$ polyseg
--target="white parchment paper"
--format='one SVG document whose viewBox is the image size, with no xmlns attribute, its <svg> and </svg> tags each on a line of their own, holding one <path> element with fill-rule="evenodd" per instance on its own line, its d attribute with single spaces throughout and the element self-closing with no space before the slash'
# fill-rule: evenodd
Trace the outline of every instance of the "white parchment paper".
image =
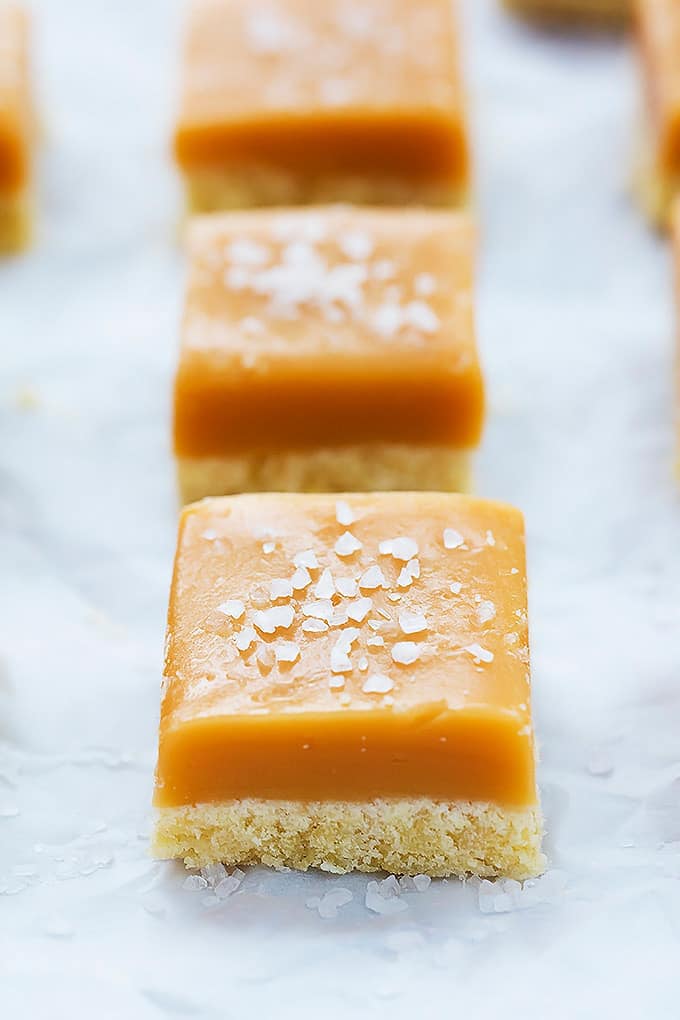
<svg viewBox="0 0 680 1020">
<path fill-rule="evenodd" d="M 440 882 L 400 895 L 405 909 L 384 917 L 364 905 L 369 878 L 249 872 L 228 898 L 184 888 L 183 869 L 150 861 L 147 850 L 164 621 L 176 517 L 167 417 L 183 277 L 176 227 L 180 199 L 166 150 L 178 60 L 179 4 L 173 0 L 36 0 L 37 65 L 45 133 L 37 243 L 29 255 L 0 263 L 0 1012 L 10 1020 L 298 1017 L 621 1017 L 677 1018 L 680 947 L 680 508 L 673 478 L 673 317 L 669 254 L 649 232 L 627 195 L 638 104 L 633 55 L 626 39 L 545 36 L 510 21 L 488 0 L 465 3 L 467 64 L 477 148 L 482 234 L 478 332 L 490 389 L 490 419 L 479 469 L 479 491 L 520 504 L 528 517 L 535 705 L 554 884 L 532 909 L 482 911 L 475 883 Z M 315 900 L 345 888 L 354 895 L 332 918 L 321 918 Z"/>
</svg>

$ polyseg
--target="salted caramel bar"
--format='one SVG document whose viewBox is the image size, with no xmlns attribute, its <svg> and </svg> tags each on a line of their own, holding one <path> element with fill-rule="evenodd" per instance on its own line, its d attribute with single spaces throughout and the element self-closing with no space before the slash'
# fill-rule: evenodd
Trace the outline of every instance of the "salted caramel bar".
<svg viewBox="0 0 680 1020">
<path fill-rule="evenodd" d="M 5 4 L 0 0 L 0 253 L 15 251 L 23 247 L 28 241 L 31 223 L 31 171 L 34 121 L 29 74 L 28 41 L 28 20 L 24 10 L 13 4 Z"/>
<path fill-rule="evenodd" d="M 674 255 L 676 312 L 678 319 L 678 324 L 674 371 L 676 382 L 676 429 L 677 443 L 675 457 L 676 473 L 680 479 L 680 194 L 673 202 L 671 217 Z"/>
<path fill-rule="evenodd" d="M 575 21 L 582 25 L 622 24 L 630 15 L 633 0 L 503 0 L 505 7 L 514 12 L 543 21 Z"/>
<path fill-rule="evenodd" d="M 531 718 L 524 533 L 522 514 L 509 506 L 454 494 L 382 493 L 345 495 L 273 494 L 204 500 L 182 513 L 170 600 L 155 793 L 154 852 L 160 858 L 182 858 L 187 865 L 254 863 L 283 867 L 459 875 L 529 877 L 543 870 L 542 824 L 535 777 L 534 738 Z"/>
<path fill-rule="evenodd" d="M 175 156 L 186 182 L 189 206 L 196 212 L 257 206 L 335 202 L 443 205 L 463 203 L 468 194 L 468 147 L 453 0 L 365 0 L 359 5 L 336 0 L 193 0 L 188 17 L 180 101 L 174 139 Z"/>
<path fill-rule="evenodd" d="M 243 491 L 332 491 L 356 489 L 468 489 L 471 453 L 479 442 L 483 416 L 483 386 L 475 339 L 472 301 L 474 233 L 468 216 L 450 211 L 328 207 L 282 211 L 264 210 L 198 217 L 190 227 L 189 273 L 179 365 L 174 389 L 174 444 L 183 501 Z"/>
<path fill-rule="evenodd" d="M 637 170 L 637 192 L 643 207 L 655 224 L 662 227 L 668 227 L 673 199 L 680 190 L 680 5 L 674 0 L 635 0 L 635 26 L 643 80 L 644 102 L 644 118 L 641 147 Z"/>
</svg>

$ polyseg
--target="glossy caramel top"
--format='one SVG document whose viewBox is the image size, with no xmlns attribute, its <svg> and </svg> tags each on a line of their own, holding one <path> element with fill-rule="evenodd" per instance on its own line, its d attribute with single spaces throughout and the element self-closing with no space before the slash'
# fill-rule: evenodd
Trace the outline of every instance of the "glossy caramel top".
<svg viewBox="0 0 680 1020">
<path fill-rule="evenodd" d="M 277 160 L 311 172 L 325 166 L 324 149 L 337 170 L 339 160 L 352 167 L 348 146 L 336 147 L 337 135 L 345 133 L 363 153 L 362 160 L 372 164 L 391 163 L 397 154 L 413 172 L 444 169 L 452 162 L 461 163 L 463 102 L 451 0 L 257 0 L 193 0 L 188 21 L 176 141 L 177 157 L 185 166 L 218 160 L 277 156 Z M 395 136 L 383 139 L 389 153 L 371 144 L 361 127 L 378 119 L 386 130 L 391 122 Z M 398 133 L 402 127 L 430 126 L 434 131 L 421 133 L 422 152 L 413 152 Z M 309 150 L 300 152 L 300 124 L 311 125 Z M 446 125 L 458 136 L 447 144 L 434 129 Z"/>
<path fill-rule="evenodd" d="M 261 444 L 298 445 L 386 440 L 437 442 L 469 447 L 478 443 L 483 419 L 483 386 L 476 347 L 473 312 L 474 231 L 468 216 L 450 212 L 335 208 L 307 210 L 263 211 L 197 218 L 192 225 L 189 244 L 190 264 L 180 362 L 175 391 L 175 446 L 178 454 L 200 456 Z"/>
<path fill-rule="evenodd" d="M 353 796 L 365 792 L 454 794 L 523 803 L 535 798 L 530 708 L 523 516 L 511 507 L 468 497 L 445 494 L 392 493 L 348 496 L 284 495 L 245 496 L 203 501 L 186 509 L 182 515 L 170 604 L 160 739 L 158 804 L 241 795 Z M 409 762 L 408 770 L 394 770 L 394 755 L 400 746 Z M 362 777 L 362 763 L 375 771 Z"/>
<path fill-rule="evenodd" d="M 11 193 L 25 187 L 30 171 L 30 147 L 33 127 L 29 79 L 28 52 L 28 20 L 24 10 L 13 4 L 5 4 L 0 0 L 0 191 Z"/>
</svg>

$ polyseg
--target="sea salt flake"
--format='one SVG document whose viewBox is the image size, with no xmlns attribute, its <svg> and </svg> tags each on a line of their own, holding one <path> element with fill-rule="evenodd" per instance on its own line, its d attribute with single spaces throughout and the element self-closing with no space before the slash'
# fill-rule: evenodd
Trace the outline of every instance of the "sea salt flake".
<svg viewBox="0 0 680 1020">
<path fill-rule="evenodd" d="M 449 587 L 452 594 L 456 595 L 460 594 L 463 585 L 459 582 L 452 582 Z"/>
<path fill-rule="evenodd" d="M 393 646 L 391 654 L 394 661 L 401 665 L 410 665 L 416 662 L 420 655 L 421 646 L 415 642 L 398 642 Z"/>
<path fill-rule="evenodd" d="M 244 877 L 244 872 L 237 868 L 232 874 L 223 879 L 214 886 L 214 893 L 217 898 L 222 900 L 227 898 L 237 891 Z"/>
<path fill-rule="evenodd" d="M 394 337 L 399 331 L 403 324 L 403 313 L 401 307 L 395 302 L 386 301 L 375 310 L 372 322 L 373 328 L 379 335 L 387 339 Z"/>
<path fill-rule="evenodd" d="M 277 662 L 290 663 L 294 663 L 300 657 L 300 647 L 294 642 L 287 642 L 279 642 L 275 647 L 274 651 Z"/>
<path fill-rule="evenodd" d="M 331 601 L 326 599 L 305 603 L 301 607 L 303 614 L 307 617 L 313 617 L 324 621 L 329 624 L 333 614 L 333 607 Z"/>
<path fill-rule="evenodd" d="M 325 568 L 323 571 L 319 580 L 315 586 L 314 591 L 315 596 L 319 599 L 326 600 L 331 598 L 336 592 L 335 586 L 332 574 L 329 568 Z"/>
<path fill-rule="evenodd" d="M 493 602 L 488 600 L 481 600 L 478 605 L 477 610 L 477 617 L 480 624 L 484 624 L 495 618 L 496 614 L 496 608 Z"/>
<path fill-rule="evenodd" d="M 208 882 L 206 878 L 201 875 L 191 875 L 183 880 L 182 887 L 185 889 L 191 891 L 200 891 L 208 888 Z"/>
<path fill-rule="evenodd" d="M 277 629 L 288 629 L 292 625 L 294 618 L 294 610 L 292 606 L 278 606 L 265 610 L 258 610 L 253 613 L 253 623 L 257 629 L 266 634 L 274 634 Z"/>
<path fill-rule="evenodd" d="M 269 259 L 269 251 L 264 245 L 247 238 L 233 240 L 226 250 L 226 255 L 230 262 L 243 266 L 259 267 L 265 264 Z"/>
<path fill-rule="evenodd" d="M 330 627 L 342 627 L 348 622 L 349 618 L 347 612 L 343 609 L 334 608 L 330 620 Z"/>
<path fill-rule="evenodd" d="M 296 591 L 303 590 L 308 587 L 312 580 L 310 573 L 305 567 L 298 567 L 294 572 L 291 579 L 292 588 Z"/>
<path fill-rule="evenodd" d="M 401 594 L 397 592 L 390 592 L 387 596 L 388 600 L 392 602 L 397 602 L 401 600 Z"/>
<path fill-rule="evenodd" d="M 494 654 L 477 643 L 474 643 L 467 646 L 465 646 L 463 650 L 471 655 L 475 661 L 489 663 L 494 660 Z"/>
<path fill-rule="evenodd" d="M 344 688 L 345 682 L 344 677 L 339 675 L 335 675 L 329 679 L 329 687 L 331 690 L 335 690 Z"/>
<path fill-rule="evenodd" d="M 407 902 L 399 897 L 399 895 L 383 894 L 382 887 L 383 883 L 372 881 L 367 884 L 365 899 L 365 905 L 367 909 L 380 915 L 387 916 L 402 912 L 408 908 Z"/>
<path fill-rule="evenodd" d="M 386 586 L 385 578 L 380 567 L 375 565 L 366 570 L 359 580 L 359 588 L 371 590 Z"/>
<path fill-rule="evenodd" d="M 406 562 L 410 560 L 417 555 L 419 550 L 418 543 L 414 540 L 408 537 L 400 537 L 379 542 L 379 550 L 382 555 L 390 555 L 394 558 L 401 561 Z"/>
<path fill-rule="evenodd" d="M 363 548 L 362 543 L 353 535 L 348 530 L 335 542 L 335 553 L 341 557 L 350 557 Z"/>
<path fill-rule="evenodd" d="M 450 528 L 445 528 L 443 534 L 443 538 L 445 549 L 454 549 L 458 548 L 464 544 L 464 538 L 457 530 Z"/>
<path fill-rule="evenodd" d="M 487 546 L 494 547 L 496 544 L 496 539 L 491 530 L 487 530 L 486 537 L 485 541 Z"/>
<path fill-rule="evenodd" d="M 345 607 L 348 618 L 358 623 L 362 623 L 373 608 L 373 600 L 369 597 L 359 597 L 346 605 Z"/>
<path fill-rule="evenodd" d="M 326 621 L 319 619 L 312 618 L 308 619 L 305 619 L 302 624 L 302 630 L 307 633 L 322 633 L 328 631 L 329 625 Z"/>
<path fill-rule="evenodd" d="M 219 863 L 212 863 L 202 868 L 200 872 L 201 876 L 205 879 L 209 886 L 213 887 L 221 881 L 227 876 L 227 871 L 223 864 Z"/>
<path fill-rule="evenodd" d="M 393 688 L 393 681 L 384 674 L 376 673 L 368 677 L 364 683 L 362 689 L 366 693 L 373 693 L 384 694 L 390 692 Z"/>
<path fill-rule="evenodd" d="M 230 599 L 221 604 L 217 608 L 217 610 L 227 616 L 235 620 L 239 620 L 245 613 L 245 605 L 240 599 Z"/>
<path fill-rule="evenodd" d="M 358 664 L 358 668 L 361 672 L 365 672 L 368 668 L 369 664 L 369 660 L 366 656 L 362 656 L 359 660 Z"/>
<path fill-rule="evenodd" d="M 374 635 L 367 639 L 367 647 L 383 647 L 385 644 L 384 638 L 379 635 Z"/>
<path fill-rule="evenodd" d="M 336 519 L 339 524 L 345 527 L 350 527 L 357 519 L 349 504 L 346 501 L 340 500 L 336 502 Z"/>
<path fill-rule="evenodd" d="M 262 548 L 264 555 L 269 555 L 275 551 L 276 547 L 276 543 L 272 540 L 268 540 L 263 543 Z"/>
<path fill-rule="evenodd" d="M 420 633 L 428 629 L 428 624 L 425 615 L 420 613 L 414 612 L 407 610 L 400 610 L 398 618 L 400 627 L 403 633 L 408 634 L 413 634 Z"/>
<path fill-rule="evenodd" d="M 419 331 L 428 334 L 433 334 L 440 328 L 440 321 L 438 317 L 431 307 L 425 302 L 421 300 L 416 300 L 411 302 L 406 306 L 405 313 L 405 321 Z"/>
<path fill-rule="evenodd" d="M 424 298 L 432 296 L 435 292 L 437 288 L 436 281 L 432 274 L 423 272 L 418 274 L 415 278 L 414 283 L 414 288 L 417 295 Z"/>
<path fill-rule="evenodd" d="M 319 568 L 319 564 L 315 552 L 310 549 L 297 553 L 293 559 L 294 566 L 300 568 L 305 568 L 309 570 L 315 570 Z"/>
<path fill-rule="evenodd" d="M 272 600 L 292 597 L 293 593 L 293 586 L 291 580 L 278 578 L 280 579 L 273 579 L 270 583 L 270 596 Z"/>
<path fill-rule="evenodd" d="M 252 626 L 246 626 L 234 635 L 234 643 L 239 651 L 247 651 L 257 639 L 257 634 L 255 630 Z"/>
<path fill-rule="evenodd" d="M 374 249 L 374 245 L 370 236 L 364 233 L 354 232 L 348 232 L 339 238 L 340 249 L 347 258 L 356 261 L 363 261 L 370 257 Z"/>
<path fill-rule="evenodd" d="M 346 578 L 336 578 L 335 582 L 337 591 L 341 596 L 351 598 L 357 595 L 358 589 L 358 583 L 352 578 L 344 577 Z"/>
<path fill-rule="evenodd" d="M 264 644 L 259 646 L 256 652 L 256 658 L 261 668 L 266 671 L 270 670 L 274 664 L 275 658 L 273 650 L 267 645 Z"/>
</svg>

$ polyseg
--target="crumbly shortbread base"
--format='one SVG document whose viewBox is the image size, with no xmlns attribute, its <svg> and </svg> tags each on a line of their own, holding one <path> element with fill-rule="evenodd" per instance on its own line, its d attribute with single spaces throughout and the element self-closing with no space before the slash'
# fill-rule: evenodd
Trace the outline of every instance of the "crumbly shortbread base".
<svg viewBox="0 0 680 1020">
<path fill-rule="evenodd" d="M 620 23 L 629 17 L 632 7 L 631 0 L 504 0 L 505 6 L 512 11 L 527 16 L 544 20 L 553 20 L 576 19 L 582 23 Z"/>
<path fill-rule="evenodd" d="M 218 496 L 246 492 L 325 492 L 362 491 L 447 491 L 468 492 L 471 488 L 471 452 L 464 450 L 404 444 L 375 443 L 304 450 L 276 450 L 216 458 L 178 458 L 177 465 L 180 494 L 184 504 L 209 496 Z"/>
<path fill-rule="evenodd" d="M 365 176 L 327 175 L 306 180 L 301 175 L 281 170 L 248 165 L 227 170 L 203 169 L 184 173 L 188 206 L 191 212 L 203 213 L 229 209 L 245 209 L 262 206 L 291 206 L 315 204 L 342 203 L 374 205 L 417 205 L 433 207 L 464 206 L 467 201 L 467 187 L 447 182 L 425 182 L 392 176 L 378 175 Z"/>
<path fill-rule="evenodd" d="M 32 219 L 31 205 L 28 191 L 23 191 L 9 196 L 0 196 L 0 253 L 9 253 L 19 251 L 27 245 L 30 239 Z"/>
<path fill-rule="evenodd" d="M 387 871 L 398 874 L 426 874 L 435 877 L 476 875 L 482 877 L 502 876 L 521 880 L 538 875 L 545 869 L 546 859 L 540 848 L 544 829 L 539 806 L 513 811 L 486 803 L 465 801 L 444 803 L 428 799 L 377 800 L 359 803 L 339 801 L 324 802 L 272 801 L 252 798 L 221 803 L 158 809 L 152 843 L 153 854 L 160 859 L 182 858 L 189 868 L 219 862 L 230 865 L 260 863 L 276 868 L 290 867 L 301 871 L 316 866 L 336 873 Z"/>
</svg>

